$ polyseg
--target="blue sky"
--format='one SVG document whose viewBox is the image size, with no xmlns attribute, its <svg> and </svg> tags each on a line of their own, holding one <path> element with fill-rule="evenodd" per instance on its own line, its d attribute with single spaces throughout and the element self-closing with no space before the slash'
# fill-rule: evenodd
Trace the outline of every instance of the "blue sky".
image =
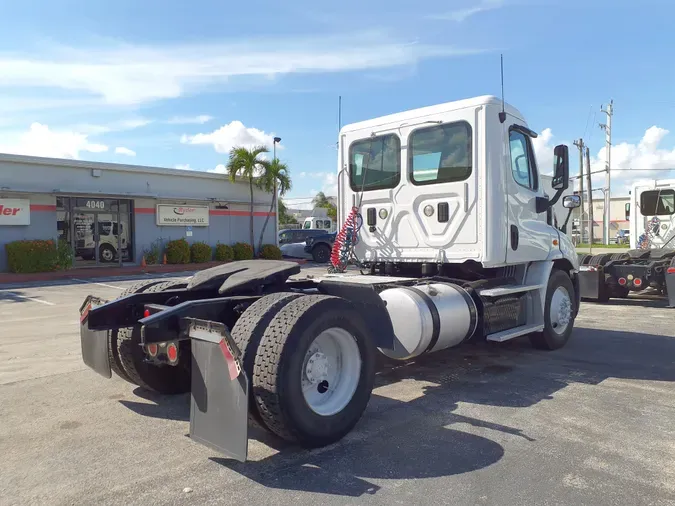
<svg viewBox="0 0 675 506">
<path fill-rule="evenodd" d="M 523 111 L 531 127 L 542 133 L 537 146 L 542 163 L 547 163 L 554 144 L 571 141 L 582 136 L 590 143 L 593 168 L 602 168 L 604 135 L 596 125 L 604 119 L 599 106 L 615 99 L 613 168 L 641 168 L 640 172 L 616 171 L 614 193 L 623 193 L 629 180 L 647 177 L 666 177 L 674 174 L 661 170 L 675 166 L 675 66 L 673 62 L 675 3 L 664 0 L 636 3 L 623 0 L 422 0 L 398 3 L 380 0 L 321 3 L 305 1 L 274 2 L 254 0 L 246 2 L 153 0 L 4 2 L 0 26 L 0 151 L 200 170 L 219 170 L 232 144 L 269 143 L 275 134 L 283 138 L 277 155 L 289 165 L 295 185 L 291 197 L 306 199 L 319 190 L 334 193 L 338 95 L 343 97 L 343 124 L 417 107 L 484 94 L 499 94 L 499 54 L 504 53 L 506 100 Z"/>
</svg>

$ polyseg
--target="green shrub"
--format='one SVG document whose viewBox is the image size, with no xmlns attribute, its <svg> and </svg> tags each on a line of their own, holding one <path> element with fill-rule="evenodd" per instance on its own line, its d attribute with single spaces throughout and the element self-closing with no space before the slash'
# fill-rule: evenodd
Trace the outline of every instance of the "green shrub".
<svg viewBox="0 0 675 506">
<path fill-rule="evenodd" d="M 218 243 L 216 246 L 215 253 L 215 260 L 222 262 L 230 262 L 234 260 L 234 252 L 232 247 L 228 245 Z"/>
<path fill-rule="evenodd" d="M 201 263 L 210 262 L 212 259 L 212 251 L 211 247 L 207 244 L 203 242 L 197 242 L 191 245 L 191 259 L 193 263 Z"/>
<path fill-rule="evenodd" d="M 164 248 L 161 240 L 157 239 L 151 244 L 149 249 L 144 250 L 143 254 L 145 257 L 147 265 L 151 265 L 161 263 Z"/>
<path fill-rule="evenodd" d="M 247 243 L 238 242 L 233 246 L 234 260 L 248 260 L 253 259 L 254 255 L 252 246 Z"/>
<path fill-rule="evenodd" d="M 181 239 L 169 241 L 166 245 L 166 249 L 165 253 L 167 257 L 167 264 L 186 264 L 190 262 L 190 247 L 186 239 L 182 238 Z"/>
<path fill-rule="evenodd" d="M 21 240 L 5 244 L 8 266 L 10 272 L 19 273 L 24 273 L 47 272 L 57 270 L 59 266 L 59 251 L 56 244 L 53 240 Z"/>
<path fill-rule="evenodd" d="M 72 268 L 74 260 L 74 255 L 73 250 L 70 244 L 66 241 L 62 239 L 59 239 L 57 245 L 57 266 L 59 269 L 66 270 Z"/>
<path fill-rule="evenodd" d="M 262 245 L 260 252 L 260 258 L 264 259 L 277 260 L 282 260 L 282 255 L 281 251 L 276 245 L 270 244 Z"/>
</svg>

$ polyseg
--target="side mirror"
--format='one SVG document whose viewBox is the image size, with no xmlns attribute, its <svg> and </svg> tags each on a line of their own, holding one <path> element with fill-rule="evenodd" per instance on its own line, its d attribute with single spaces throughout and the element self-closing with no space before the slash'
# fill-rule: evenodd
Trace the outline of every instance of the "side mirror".
<svg viewBox="0 0 675 506">
<path fill-rule="evenodd" d="M 569 186 L 569 153 L 567 145 L 559 145 L 554 148 L 554 171 L 552 183 L 552 188 L 555 190 L 566 190 Z"/>
<path fill-rule="evenodd" d="M 563 207 L 570 209 L 572 209 L 580 207 L 581 203 L 581 197 L 578 195 L 568 195 L 563 198 Z"/>
<path fill-rule="evenodd" d="M 625 206 L 625 220 L 628 221 L 630 220 L 630 203 L 626 203 Z"/>
</svg>

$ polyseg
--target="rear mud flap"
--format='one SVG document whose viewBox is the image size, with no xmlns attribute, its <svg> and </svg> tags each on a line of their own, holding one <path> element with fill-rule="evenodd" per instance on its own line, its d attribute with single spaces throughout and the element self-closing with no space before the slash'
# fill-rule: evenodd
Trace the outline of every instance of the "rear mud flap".
<svg viewBox="0 0 675 506">
<path fill-rule="evenodd" d="M 666 273 L 666 287 L 668 299 L 668 307 L 675 308 L 675 273 Z"/>
<path fill-rule="evenodd" d="M 186 318 L 189 328 L 189 335 L 191 339 L 192 359 L 191 404 L 190 413 L 190 437 L 200 443 L 240 462 L 245 462 L 247 457 L 248 443 L 248 380 L 241 366 L 240 353 L 226 326 L 219 323 Z"/>
<path fill-rule="evenodd" d="M 596 270 L 580 270 L 578 274 L 579 284 L 579 288 L 581 299 L 603 300 L 606 296 L 607 288 L 604 281 L 604 272 L 601 268 Z"/>
<path fill-rule="evenodd" d="M 81 350 L 83 361 L 87 366 L 106 378 L 110 379 L 112 376 L 111 366 L 109 360 L 109 355 L 107 334 L 108 330 L 98 331 L 90 330 L 88 322 L 89 312 L 94 308 L 104 304 L 108 301 L 92 296 L 88 296 L 80 309 L 80 326 Z"/>
</svg>

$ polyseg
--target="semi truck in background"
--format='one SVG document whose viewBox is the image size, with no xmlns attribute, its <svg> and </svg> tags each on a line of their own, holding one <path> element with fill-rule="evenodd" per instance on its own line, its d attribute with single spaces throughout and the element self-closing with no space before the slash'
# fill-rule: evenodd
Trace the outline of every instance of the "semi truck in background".
<svg viewBox="0 0 675 506">
<path fill-rule="evenodd" d="M 626 219 L 629 223 L 630 251 L 604 254 L 579 254 L 581 297 L 595 301 L 604 302 L 612 298 L 625 298 L 631 293 L 645 293 L 651 291 L 667 297 L 670 308 L 675 306 L 675 180 L 655 180 L 650 183 L 637 183 L 632 186 L 630 200 L 626 207 Z"/>
<path fill-rule="evenodd" d="M 550 194 L 539 183 L 539 171 L 531 140 L 537 136 L 517 109 L 489 95 L 389 115 L 342 127 L 339 135 L 337 167 L 339 228 L 326 275 L 302 276 L 297 263 L 266 260 L 236 261 L 201 271 L 185 281 L 142 281 L 111 302 L 90 294 L 80 308 L 81 348 L 84 363 L 107 379 L 114 373 L 143 389 L 163 394 L 191 393 L 190 437 L 240 462 L 247 459 L 249 423 L 302 447 L 322 447 L 338 441 L 352 430 L 366 409 L 373 387 L 378 352 L 401 362 L 480 339 L 499 343 L 527 335 L 533 347 L 545 350 L 562 349 L 572 335 L 579 306 L 578 259 L 570 239 L 555 226 L 553 208 L 560 200 L 568 216 L 581 203 L 577 195 L 562 196 L 569 186 L 569 147 L 556 145 Z M 347 271 L 350 262 L 360 269 Z"/>
</svg>

